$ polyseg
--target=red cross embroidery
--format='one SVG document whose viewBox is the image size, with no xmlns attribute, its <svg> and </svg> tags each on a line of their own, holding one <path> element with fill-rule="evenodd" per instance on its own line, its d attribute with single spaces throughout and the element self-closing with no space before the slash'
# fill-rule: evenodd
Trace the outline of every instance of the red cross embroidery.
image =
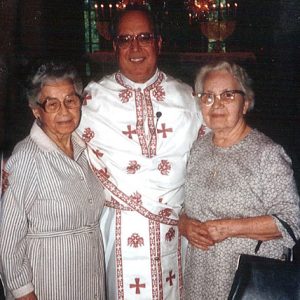
<svg viewBox="0 0 300 300">
<path fill-rule="evenodd" d="M 107 168 L 101 168 L 103 169 L 99 169 L 101 170 L 99 171 L 104 177 L 108 179 L 110 176 L 108 172 Z"/>
<path fill-rule="evenodd" d="M 128 138 L 132 139 L 132 134 L 136 134 L 136 130 L 134 129 L 135 130 L 131 130 L 131 125 L 127 125 L 127 127 L 128 131 L 122 131 L 123 134 L 128 135 Z"/>
<path fill-rule="evenodd" d="M 83 133 L 82 135 L 82 139 L 87 143 L 88 143 L 93 139 L 95 135 L 94 131 L 90 128 L 85 128 Z"/>
<path fill-rule="evenodd" d="M 136 290 L 136 294 L 140 294 L 140 288 L 145 288 L 146 286 L 146 284 L 140 284 L 139 281 L 140 283 L 140 278 L 135 278 L 135 284 L 130 284 L 130 288 L 135 288 Z"/>
<path fill-rule="evenodd" d="M 83 99 L 83 103 L 81 104 L 86 105 L 87 105 L 87 101 L 92 99 L 92 96 L 89 94 L 85 94 Z"/>
<path fill-rule="evenodd" d="M 159 133 L 163 133 L 163 138 L 166 138 L 167 136 L 167 132 L 173 132 L 173 129 L 171 128 L 166 128 L 166 124 L 164 123 L 161 124 L 162 128 L 163 129 L 157 129 L 158 134 Z"/>
<path fill-rule="evenodd" d="M 92 150 L 93 152 L 96 156 L 98 158 L 102 157 L 104 154 L 97 149 L 96 150 Z"/>
<path fill-rule="evenodd" d="M 169 271 L 169 277 L 166 278 L 166 282 L 170 281 L 170 286 L 173 286 L 173 281 L 171 280 L 175 279 L 175 274 L 172 275 L 172 271 L 173 270 Z"/>
<path fill-rule="evenodd" d="M 135 174 L 137 170 L 138 170 L 142 167 L 136 162 L 138 161 L 133 160 L 135 161 L 129 161 L 129 165 L 127 167 L 127 173 L 130 174 Z"/>
</svg>

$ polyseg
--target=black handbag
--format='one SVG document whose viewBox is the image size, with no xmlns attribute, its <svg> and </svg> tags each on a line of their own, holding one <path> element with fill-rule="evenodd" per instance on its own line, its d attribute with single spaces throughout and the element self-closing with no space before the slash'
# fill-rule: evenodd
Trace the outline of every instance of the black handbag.
<svg viewBox="0 0 300 300">
<path fill-rule="evenodd" d="M 251 255 L 240 254 L 238 267 L 236 272 L 228 299 L 229 300 L 236 300 L 240 299 L 247 300 L 295 300 L 300 299 L 300 265 L 292 261 L 289 261 L 291 255 L 285 255 L 284 260 L 275 259 Z M 295 242 L 298 242 L 290 226 L 275 215 L 274 215 L 286 229 Z M 257 252 L 262 242 L 259 241 L 255 250 L 255 254 Z"/>
</svg>

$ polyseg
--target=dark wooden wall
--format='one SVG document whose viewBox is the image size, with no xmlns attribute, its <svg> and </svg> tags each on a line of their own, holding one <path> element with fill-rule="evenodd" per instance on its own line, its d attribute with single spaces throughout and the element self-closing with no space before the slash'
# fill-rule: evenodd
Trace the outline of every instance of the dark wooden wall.
<svg viewBox="0 0 300 300">
<path fill-rule="evenodd" d="M 32 121 L 31 113 L 27 105 L 27 101 L 24 94 L 24 89 L 27 77 L 33 67 L 45 60 L 53 58 L 68 60 L 74 63 L 82 73 L 84 70 L 85 62 L 83 61 L 84 51 L 84 33 L 83 10 L 83 1 L 35 0 L 18 1 L 14 0 L 2 0 L 0 3 L 0 78 L 0 145 L 2 150 L 9 155 L 14 144 L 28 134 Z"/>
</svg>

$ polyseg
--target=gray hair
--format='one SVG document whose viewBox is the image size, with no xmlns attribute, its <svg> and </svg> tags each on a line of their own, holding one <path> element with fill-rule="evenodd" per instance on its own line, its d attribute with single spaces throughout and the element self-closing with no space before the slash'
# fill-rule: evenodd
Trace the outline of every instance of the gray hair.
<svg viewBox="0 0 300 300">
<path fill-rule="evenodd" d="M 43 86 L 51 82 L 55 82 L 65 80 L 69 80 L 73 85 L 76 93 L 82 98 L 83 85 L 82 81 L 76 69 L 71 65 L 67 63 L 58 63 L 51 61 L 40 66 L 35 73 L 30 79 L 29 86 L 26 91 L 29 106 L 33 108 L 36 107 L 36 103 L 39 102 L 39 96 Z"/>
<path fill-rule="evenodd" d="M 252 80 L 244 69 L 240 66 L 234 63 L 226 61 L 216 61 L 218 62 L 211 63 L 206 65 L 201 68 L 196 77 L 195 84 L 195 93 L 203 93 L 203 86 L 206 79 L 209 73 L 215 71 L 226 71 L 232 75 L 236 79 L 240 85 L 241 90 L 245 93 L 245 96 L 249 103 L 250 104 L 248 110 L 249 111 L 254 107 L 255 97 L 254 92 L 252 88 Z"/>
</svg>

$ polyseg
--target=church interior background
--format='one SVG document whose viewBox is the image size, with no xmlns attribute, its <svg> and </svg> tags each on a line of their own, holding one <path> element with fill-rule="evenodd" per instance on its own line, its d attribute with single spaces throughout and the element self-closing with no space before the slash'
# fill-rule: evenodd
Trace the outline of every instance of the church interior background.
<svg viewBox="0 0 300 300">
<path fill-rule="evenodd" d="M 256 95 L 255 109 L 248 115 L 248 122 L 282 145 L 292 158 L 297 182 L 300 187 L 300 84 L 299 80 L 300 54 L 300 0 L 190 0 L 153 0 L 151 1 L 137 1 L 145 4 L 156 14 L 164 42 L 158 66 L 164 71 L 192 85 L 197 71 L 204 63 L 214 59 L 225 58 L 233 60 L 245 67 L 253 78 Z M 85 83 L 92 79 L 98 79 L 105 74 L 110 73 L 117 69 L 112 49 L 112 44 L 109 34 L 108 25 L 115 12 L 132 1 L 97 0 L 51 0 L 28 0 L 24 1 L 10 0 L 0 0 L 0 147 L 5 156 L 9 156 L 15 144 L 28 134 L 33 120 L 25 98 L 24 91 L 27 76 L 32 67 L 47 59 L 56 58 L 71 61 L 80 71 Z"/>
</svg>

